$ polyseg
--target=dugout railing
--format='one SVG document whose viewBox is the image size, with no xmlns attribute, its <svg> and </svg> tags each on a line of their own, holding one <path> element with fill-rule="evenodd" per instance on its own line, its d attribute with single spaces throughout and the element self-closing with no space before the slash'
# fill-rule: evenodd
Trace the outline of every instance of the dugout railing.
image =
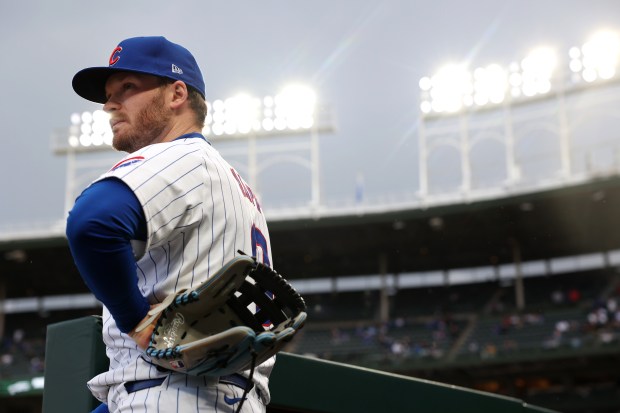
<svg viewBox="0 0 620 413">
<path fill-rule="evenodd" d="M 505 397 L 445 384 L 423 380 L 281 352 L 271 377 L 272 402 L 268 407 L 269 413 L 299 412 L 314 413 L 379 412 L 468 413 L 499 412 L 506 413 L 553 412 L 547 409 L 529 405 L 516 398 Z M 107 369 L 107 360 L 101 336 L 101 322 L 99 317 L 90 316 L 49 325 L 47 332 L 45 382 L 43 397 L 43 413 L 83 413 L 91 411 L 98 403 L 90 394 L 86 387 L 86 381 L 99 372 Z"/>
</svg>

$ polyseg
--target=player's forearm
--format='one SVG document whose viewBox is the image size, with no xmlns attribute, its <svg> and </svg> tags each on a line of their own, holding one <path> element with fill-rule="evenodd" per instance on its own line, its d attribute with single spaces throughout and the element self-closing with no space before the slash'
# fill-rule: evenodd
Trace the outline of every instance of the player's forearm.
<svg viewBox="0 0 620 413">
<path fill-rule="evenodd" d="M 86 226 L 79 222 L 73 223 L 69 218 L 67 230 L 70 247 L 77 267 L 85 283 L 93 293 L 108 309 L 114 318 L 120 330 L 126 332 L 132 330 L 142 319 L 148 311 L 149 307 L 148 301 L 141 294 L 136 283 L 135 263 L 130 241 L 106 236 L 98 236 L 89 231 Z"/>
</svg>

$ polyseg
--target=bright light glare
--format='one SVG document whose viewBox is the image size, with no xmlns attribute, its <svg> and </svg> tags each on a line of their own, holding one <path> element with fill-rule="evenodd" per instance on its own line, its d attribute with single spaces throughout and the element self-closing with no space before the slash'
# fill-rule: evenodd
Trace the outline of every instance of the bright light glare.
<svg viewBox="0 0 620 413">
<path fill-rule="evenodd" d="M 420 89 L 424 91 L 428 91 L 430 90 L 432 86 L 432 82 L 430 78 L 428 77 L 424 77 L 420 79 L 419 84 Z"/>
<path fill-rule="evenodd" d="M 471 95 L 473 91 L 471 76 L 464 65 L 451 64 L 440 69 L 438 73 L 431 78 L 432 87 L 430 91 L 433 109 L 438 112 L 456 112 L 462 108 L 464 96 Z"/>
<path fill-rule="evenodd" d="M 522 73 L 522 88 L 524 96 L 533 96 L 537 94 L 542 94 L 550 92 L 551 82 L 557 63 L 557 58 L 555 53 L 551 48 L 542 47 L 532 51 L 527 57 L 523 59 L 521 63 Z"/>
<path fill-rule="evenodd" d="M 570 70 L 575 73 L 578 73 L 582 71 L 583 69 L 583 65 L 580 59 L 574 59 L 570 61 L 569 66 Z"/>
<path fill-rule="evenodd" d="M 477 68 L 470 74 L 465 64 L 453 64 L 445 66 L 432 77 L 423 77 L 419 79 L 420 97 L 420 111 L 425 114 L 433 112 L 456 112 L 473 105 L 481 106 L 503 103 L 507 96 L 516 99 L 524 99 L 550 93 L 553 87 L 564 87 L 565 78 L 559 76 L 567 72 L 568 78 L 573 82 L 605 80 L 616 77 L 620 68 L 620 32 L 604 30 L 595 34 L 581 47 L 571 47 L 561 64 L 566 66 L 566 70 L 558 70 L 560 63 L 556 51 L 549 47 L 540 47 L 533 50 L 520 62 L 514 61 L 505 67 L 495 64 Z"/>
<path fill-rule="evenodd" d="M 105 145 L 112 145 L 113 138 L 113 134 L 111 130 L 112 129 L 109 129 L 105 131 L 103 135 L 103 141 Z"/>
<path fill-rule="evenodd" d="M 289 85 L 282 92 L 275 97 L 275 112 L 276 116 L 284 121 L 287 128 L 294 130 L 300 128 L 306 129 L 311 127 L 313 123 L 313 118 L 316 101 L 316 96 L 314 91 L 308 87 L 303 85 Z M 278 123 L 276 118 L 276 128 L 278 128 Z"/>
<path fill-rule="evenodd" d="M 109 123 L 110 116 L 102 110 L 97 110 L 93 112 L 73 113 L 70 118 L 71 123 L 70 132 L 67 142 L 69 146 L 73 148 L 95 146 L 100 146 L 104 145 L 111 146 L 113 135 Z"/>
<path fill-rule="evenodd" d="M 258 120 L 260 102 L 246 94 L 241 94 L 225 100 L 225 129 L 228 134 L 232 134 L 238 131 L 243 134 L 247 134 L 252 129 L 254 122 Z"/>
<path fill-rule="evenodd" d="M 92 114 L 89 112 L 83 112 L 81 117 L 82 123 L 91 123 L 92 121 Z"/>
<path fill-rule="evenodd" d="M 620 55 L 620 37 L 617 33 L 609 31 L 602 31 L 597 33 L 587 42 L 582 46 L 582 62 L 584 69 L 584 77 L 586 80 L 594 78 L 597 76 L 603 79 L 610 79 L 615 75 Z M 587 77 L 586 79 L 586 71 L 588 71 Z"/>
<path fill-rule="evenodd" d="M 261 126 L 266 131 L 272 131 L 274 128 L 274 123 L 273 119 L 267 118 L 263 119 Z"/>
<path fill-rule="evenodd" d="M 103 135 L 99 134 L 92 134 L 91 137 L 92 144 L 95 146 L 101 146 L 104 142 Z"/>
<path fill-rule="evenodd" d="M 572 47 L 569 51 L 569 57 L 572 59 L 579 59 L 581 56 L 581 52 L 580 48 L 576 47 Z"/>
<path fill-rule="evenodd" d="M 314 91 L 306 86 L 300 85 L 291 85 L 274 97 L 268 96 L 261 99 L 253 97 L 247 94 L 241 94 L 225 100 L 216 100 L 208 106 L 210 111 L 206 118 L 203 133 L 217 135 L 243 135 L 255 132 L 270 132 L 274 130 L 281 131 L 311 128 L 314 123 L 314 115 L 316 103 L 316 95 Z"/>
<path fill-rule="evenodd" d="M 108 123 L 110 119 L 110 115 L 102 110 L 95 110 L 92 115 L 93 123 Z"/>
<path fill-rule="evenodd" d="M 490 102 L 496 104 L 500 103 L 504 100 L 507 86 L 507 72 L 497 64 L 492 64 L 484 68 L 479 68 L 474 71 L 474 102 L 479 105 L 484 105 Z"/>
<path fill-rule="evenodd" d="M 80 145 L 86 147 L 90 146 L 92 144 L 92 140 L 90 136 L 90 135 L 85 134 L 81 134 L 79 138 Z"/>
<path fill-rule="evenodd" d="M 431 102 L 427 101 L 423 101 L 420 105 L 420 108 L 422 112 L 426 114 L 431 112 L 432 110 L 432 106 Z"/>
</svg>

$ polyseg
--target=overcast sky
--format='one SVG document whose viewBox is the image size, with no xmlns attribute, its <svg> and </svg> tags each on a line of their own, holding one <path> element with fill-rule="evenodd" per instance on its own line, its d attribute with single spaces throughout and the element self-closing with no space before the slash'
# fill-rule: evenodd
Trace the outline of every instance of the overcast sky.
<svg viewBox="0 0 620 413">
<path fill-rule="evenodd" d="M 271 95 L 293 80 L 313 86 L 321 102 L 328 105 L 336 120 L 336 131 L 321 136 L 321 169 L 324 199 L 353 199 L 356 182 L 362 175 L 368 197 L 417 190 L 418 79 L 434 72 L 445 63 L 469 61 L 475 67 L 495 62 L 506 65 L 525 56 L 531 49 L 542 44 L 557 47 L 560 54 L 585 41 L 594 31 L 604 27 L 620 30 L 620 0 L 443 0 L 427 1 L 405 0 L 205 0 L 187 1 L 129 0 L 87 1 L 69 0 L 0 0 L 0 76 L 2 80 L 0 106 L 2 124 L 0 227 L 55 220 L 63 217 L 66 161 L 50 150 L 50 136 L 55 128 L 68 126 L 71 113 L 99 107 L 76 96 L 71 87 L 72 76 L 83 67 L 106 65 L 111 51 L 124 38 L 143 35 L 162 35 L 192 50 L 204 73 L 208 100 L 228 97 L 242 91 L 257 96 Z M 298 179 L 302 196 L 287 188 L 280 198 L 294 202 L 308 193 L 308 172 L 288 165 L 272 169 L 260 179 L 260 191 L 275 204 L 280 189 L 291 187 L 291 180 Z"/>
</svg>

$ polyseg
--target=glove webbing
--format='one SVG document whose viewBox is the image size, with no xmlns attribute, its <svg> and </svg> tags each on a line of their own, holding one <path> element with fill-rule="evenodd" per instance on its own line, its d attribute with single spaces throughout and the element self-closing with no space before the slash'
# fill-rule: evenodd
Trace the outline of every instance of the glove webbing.
<svg viewBox="0 0 620 413">
<path fill-rule="evenodd" d="M 249 274 L 258 282 L 256 283 L 266 290 L 273 292 L 275 295 L 274 301 L 278 304 L 279 310 L 284 311 L 288 317 L 301 311 L 306 311 L 306 305 L 304 300 L 298 292 L 279 274 L 262 263 L 257 263 L 256 269 Z"/>
<path fill-rule="evenodd" d="M 263 264 L 257 263 L 256 268 L 250 272 L 249 276 L 255 280 L 256 284 L 245 281 L 238 290 L 241 295 L 231 297 L 227 302 L 228 306 L 235 312 L 245 325 L 257 332 L 264 331 L 263 324 L 271 324 L 277 326 L 299 311 L 305 311 L 306 307 L 304 300 L 290 285 L 282 276 Z M 252 303 L 256 304 L 257 312 L 253 315 L 247 307 Z M 269 298 L 275 294 L 275 298 Z"/>
<path fill-rule="evenodd" d="M 286 319 L 282 314 L 281 309 L 270 300 L 264 291 L 247 281 L 245 281 L 239 289 L 241 295 L 232 297 L 227 301 L 227 305 L 232 309 L 245 325 L 257 332 L 264 331 L 263 324 L 268 320 L 274 323 L 280 323 Z M 248 304 L 254 303 L 260 308 L 255 315 L 248 308 Z M 270 310 L 265 310 L 267 308 Z"/>
</svg>

